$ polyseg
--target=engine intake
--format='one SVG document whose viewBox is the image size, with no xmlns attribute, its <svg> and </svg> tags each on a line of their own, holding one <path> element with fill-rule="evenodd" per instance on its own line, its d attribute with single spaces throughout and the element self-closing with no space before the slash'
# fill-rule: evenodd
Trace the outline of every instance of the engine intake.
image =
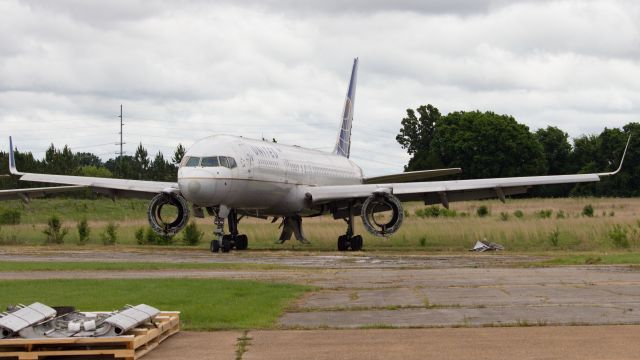
<svg viewBox="0 0 640 360">
<path fill-rule="evenodd" d="M 365 227 L 371 234 L 378 236 L 388 236 L 396 232 L 402 224 L 403 218 L 403 208 L 401 202 L 394 195 L 384 193 L 382 194 L 376 194 L 372 195 L 365 200 L 362 206 L 362 220 Z"/>
<path fill-rule="evenodd" d="M 148 219 L 153 231 L 162 236 L 172 236 L 179 232 L 187 225 L 190 215 L 188 203 L 185 198 L 179 195 L 164 193 L 159 193 L 150 201 L 148 209 Z M 175 207 L 177 211 L 177 214 L 174 219 L 166 221 L 162 218 L 162 210 L 165 205 L 169 205 Z"/>
</svg>

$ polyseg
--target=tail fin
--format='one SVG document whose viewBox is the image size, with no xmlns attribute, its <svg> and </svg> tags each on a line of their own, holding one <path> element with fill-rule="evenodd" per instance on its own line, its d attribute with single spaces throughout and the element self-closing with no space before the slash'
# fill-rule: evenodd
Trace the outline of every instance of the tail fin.
<svg viewBox="0 0 640 360">
<path fill-rule="evenodd" d="M 358 58 L 355 58 L 354 61 L 349 85 L 346 97 L 342 120 L 340 130 L 333 153 L 339 155 L 349 158 L 350 150 L 350 141 L 353 118 L 353 108 L 355 100 L 355 91 L 357 79 Z"/>
</svg>

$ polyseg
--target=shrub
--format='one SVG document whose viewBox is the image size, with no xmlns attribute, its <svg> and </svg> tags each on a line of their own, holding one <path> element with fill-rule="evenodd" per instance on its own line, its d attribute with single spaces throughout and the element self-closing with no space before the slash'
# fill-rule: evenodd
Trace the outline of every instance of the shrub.
<svg viewBox="0 0 640 360">
<path fill-rule="evenodd" d="M 441 208 L 439 212 L 440 216 L 445 217 L 457 217 L 458 215 L 457 211 L 445 208 Z"/>
<path fill-rule="evenodd" d="M 563 210 L 559 210 L 556 214 L 556 219 L 565 219 L 566 217 L 566 215 L 564 211 Z"/>
<path fill-rule="evenodd" d="M 424 236 L 419 239 L 419 243 L 421 247 L 425 247 L 426 245 L 426 240 L 427 242 L 426 236 L 425 238 Z"/>
<path fill-rule="evenodd" d="M 137 243 L 137 244 L 142 245 L 146 244 L 145 236 L 145 232 L 143 227 L 141 227 L 136 230 L 134 235 L 136 239 Z"/>
<path fill-rule="evenodd" d="M 165 236 L 155 233 L 151 227 L 147 227 L 145 234 L 145 239 L 147 244 L 162 245 L 167 245 L 172 243 L 173 236 Z"/>
<path fill-rule="evenodd" d="M 436 206 L 430 206 L 423 209 L 419 209 L 415 212 L 416 216 L 423 218 L 426 217 L 436 217 L 440 216 L 440 208 Z"/>
<path fill-rule="evenodd" d="M 514 216 L 517 218 L 521 218 L 525 215 L 524 214 L 521 210 L 515 210 L 514 212 Z"/>
<path fill-rule="evenodd" d="M 628 232 L 626 228 L 616 223 L 609 232 L 609 237 L 612 241 L 615 247 L 620 248 L 629 248 L 630 246 L 627 234 Z"/>
<path fill-rule="evenodd" d="M 64 237 L 68 234 L 68 229 L 62 227 L 62 224 L 59 218 L 55 215 L 48 219 L 47 228 L 43 232 L 46 236 L 45 244 L 62 244 L 64 241 Z"/>
<path fill-rule="evenodd" d="M 610 211 L 609 214 L 610 218 L 611 217 L 615 216 L 615 212 L 614 211 Z"/>
<path fill-rule="evenodd" d="M 198 245 L 200 241 L 204 234 L 203 232 L 199 230 L 195 222 L 191 222 L 184 228 L 183 237 L 183 241 L 186 245 L 193 246 Z"/>
<path fill-rule="evenodd" d="M 106 245 L 115 245 L 117 241 L 117 225 L 112 222 L 109 222 L 102 233 L 101 234 L 101 239 L 103 244 Z"/>
<path fill-rule="evenodd" d="M 500 219 L 503 221 L 508 221 L 509 219 L 509 213 L 505 212 L 501 212 L 500 215 Z"/>
<path fill-rule="evenodd" d="M 483 206 L 478 207 L 476 211 L 477 216 L 482 217 L 489 215 L 489 210 L 487 206 L 485 205 L 481 205 Z"/>
<path fill-rule="evenodd" d="M 549 240 L 552 246 L 557 247 L 559 243 L 559 230 L 557 227 L 556 229 L 552 231 L 549 235 Z"/>
<path fill-rule="evenodd" d="M 545 219 L 550 218 L 553 212 L 553 211 L 549 209 L 545 209 L 543 210 L 539 210 L 536 214 L 537 217 L 541 219 Z"/>
<path fill-rule="evenodd" d="M 12 209 L 8 209 L 3 211 L 0 213 L 0 224 L 5 225 L 15 225 L 20 224 L 21 216 L 21 212 L 18 210 Z"/>
<path fill-rule="evenodd" d="M 583 216 L 592 217 L 594 216 L 594 209 L 592 205 L 590 204 L 588 204 L 583 207 L 582 214 Z"/>
<path fill-rule="evenodd" d="M 82 245 L 86 243 L 89 240 L 90 230 L 88 223 L 86 219 L 83 219 L 77 223 L 78 239 L 78 244 Z"/>
</svg>

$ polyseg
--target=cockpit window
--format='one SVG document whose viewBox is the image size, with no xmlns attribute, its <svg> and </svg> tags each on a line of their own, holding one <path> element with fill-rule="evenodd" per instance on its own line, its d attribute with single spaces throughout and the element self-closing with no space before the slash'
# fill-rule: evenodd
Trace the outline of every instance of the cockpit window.
<svg viewBox="0 0 640 360">
<path fill-rule="evenodd" d="M 198 157 L 189 157 L 185 165 L 187 167 L 194 167 L 198 166 L 200 162 L 200 158 Z"/>
<path fill-rule="evenodd" d="M 219 157 L 220 161 L 220 166 L 223 166 L 229 168 L 227 158 L 228 157 L 222 156 Z"/>
<path fill-rule="evenodd" d="M 214 156 L 212 157 L 203 157 L 202 159 L 201 166 L 206 167 L 216 167 L 220 166 L 220 164 L 218 158 L 219 157 Z"/>
<path fill-rule="evenodd" d="M 235 159 L 231 157 L 227 157 L 228 165 L 229 168 L 232 169 L 236 167 L 237 167 L 237 165 Z"/>
</svg>

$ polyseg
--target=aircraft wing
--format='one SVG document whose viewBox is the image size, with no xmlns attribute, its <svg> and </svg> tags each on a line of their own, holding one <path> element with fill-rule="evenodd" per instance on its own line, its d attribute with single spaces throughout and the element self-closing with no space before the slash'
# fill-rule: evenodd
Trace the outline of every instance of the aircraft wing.
<svg viewBox="0 0 640 360">
<path fill-rule="evenodd" d="M 446 169 L 440 169 L 417 171 L 407 172 L 396 174 L 386 175 L 374 177 L 364 178 L 363 181 L 364 184 L 380 184 L 404 182 L 414 182 L 432 178 L 462 173 L 462 168 L 448 168 Z"/>
<path fill-rule="evenodd" d="M 0 200 L 20 199 L 26 201 L 32 198 L 37 197 L 41 197 L 45 195 L 45 194 L 56 193 L 75 191 L 87 188 L 84 186 L 77 186 L 73 185 L 71 186 L 43 187 L 41 188 L 32 188 L 16 189 L 0 190 Z"/>
<path fill-rule="evenodd" d="M 449 202 L 499 197 L 502 201 L 505 196 L 525 193 L 532 186 L 542 185 L 599 181 L 604 174 L 580 174 L 574 175 L 541 176 L 463 180 L 404 183 L 372 184 L 307 187 L 306 194 L 308 201 L 315 205 L 341 200 L 365 198 L 376 193 L 387 193 L 395 195 L 402 201 L 423 201 L 427 204 L 441 203 L 447 207 Z"/>
<path fill-rule="evenodd" d="M 172 182 L 163 182 L 106 178 L 63 175 L 29 173 L 19 172 L 16 167 L 15 159 L 12 141 L 10 136 L 10 149 L 9 166 L 11 174 L 20 176 L 20 180 L 65 185 L 69 185 L 82 188 L 86 187 L 93 191 L 105 194 L 114 197 L 129 197 L 149 199 L 161 192 L 179 193 L 178 183 Z M 59 192 L 73 190 L 68 186 L 66 187 L 57 187 L 26 189 L 18 189 L 6 190 L 5 196 L 12 196 L 30 191 L 36 193 L 38 189 L 40 194 Z"/>
<path fill-rule="evenodd" d="M 307 187 L 305 193 L 307 201 L 314 206 L 344 200 L 362 199 L 378 193 L 392 194 L 402 201 L 422 201 L 426 204 L 435 204 L 440 203 L 447 208 L 450 202 L 490 198 L 498 198 L 504 202 L 505 196 L 525 193 L 532 186 L 572 183 L 597 182 L 603 177 L 617 174 L 621 169 L 630 141 L 629 137 L 620 162 L 618 169 L 612 172 L 585 174 L 516 177 L 424 182 L 377 184 L 367 184 Z"/>
</svg>

